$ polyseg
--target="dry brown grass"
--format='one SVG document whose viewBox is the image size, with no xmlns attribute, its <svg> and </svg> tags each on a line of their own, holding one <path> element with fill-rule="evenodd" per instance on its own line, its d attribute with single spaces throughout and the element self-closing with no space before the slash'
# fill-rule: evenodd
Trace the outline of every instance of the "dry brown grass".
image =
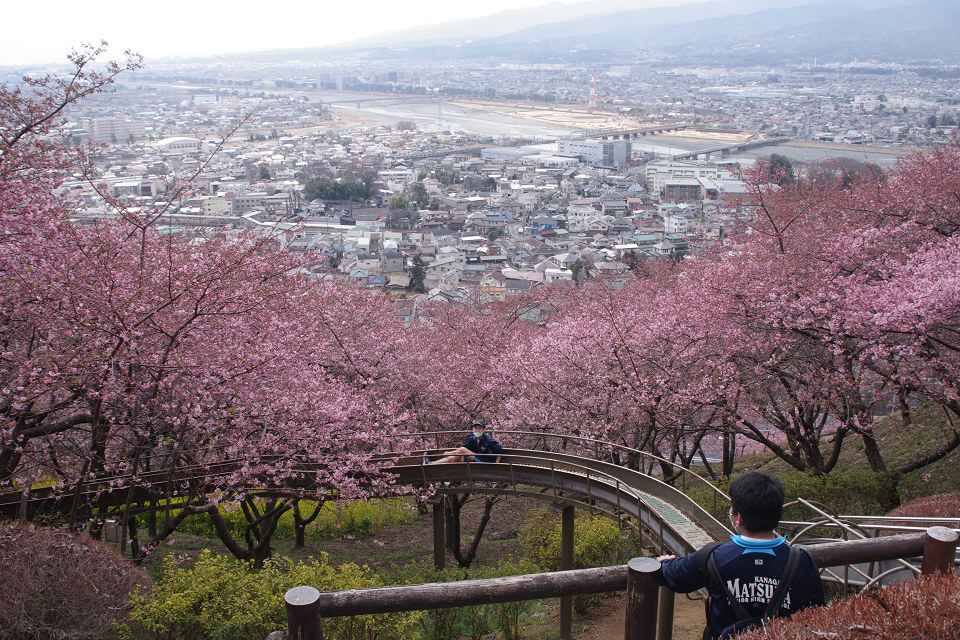
<svg viewBox="0 0 960 640">
<path fill-rule="evenodd" d="M 904 504 L 886 514 L 887 516 L 945 518 L 956 518 L 960 523 L 960 492 L 951 493 L 919 498 Z M 918 526 L 932 526 L 937 523 L 902 522 L 903 525 Z"/>
<path fill-rule="evenodd" d="M 862 640 L 872 638 L 888 640 L 954 640 L 960 636 L 960 577 L 953 575 L 937 575 L 924 577 L 916 581 L 865 592 L 859 595 L 835 601 L 828 606 L 809 609 L 798 613 L 788 620 L 774 620 L 764 627 L 738 636 L 738 640 Z"/>
<path fill-rule="evenodd" d="M 151 580 L 142 569 L 137 568 L 105 544 L 92 540 L 87 535 L 29 525 L 0 524 L 0 637 L 9 640 L 68 638 L 103 638 L 111 635 L 114 620 L 123 620 L 129 594 L 139 585 L 148 586 Z"/>
</svg>

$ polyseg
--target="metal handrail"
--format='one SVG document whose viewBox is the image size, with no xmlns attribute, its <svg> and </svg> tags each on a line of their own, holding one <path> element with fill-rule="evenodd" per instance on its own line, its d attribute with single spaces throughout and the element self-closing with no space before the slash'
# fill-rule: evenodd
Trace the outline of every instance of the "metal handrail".
<svg viewBox="0 0 960 640">
<path fill-rule="evenodd" d="M 798 538 L 808 531 L 816 528 L 820 525 L 827 523 L 843 531 L 845 537 L 852 535 L 860 539 L 866 539 L 870 537 L 860 530 L 843 522 L 836 516 L 830 515 L 812 503 L 799 497 L 796 501 L 819 514 L 823 522 L 817 523 L 804 523 L 808 525 L 794 535 L 792 542 L 796 542 Z M 902 571 L 908 571 L 916 575 L 920 575 L 920 569 L 905 559 L 900 558 L 895 561 L 902 566 L 883 572 L 877 576 L 872 576 L 853 565 L 844 565 L 844 576 L 842 580 L 833 571 L 826 571 L 830 576 L 846 585 L 850 582 L 848 573 L 851 569 L 866 581 L 866 586 L 872 585 L 887 575 Z"/>
<path fill-rule="evenodd" d="M 588 487 L 587 498 L 595 498 L 589 491 L 590 479 L 601 480 L 606 484 L 617 489 L 617 496 L 620 497 L 620 486 L 636 499 L 652 510 L 652 508 L 640 492 L 633 487 L 623 483 L 616 477 L 589 467 L 566 462 L 559 462 L 551 459 L 549 467 L 553 473 L 558 468 L 567 471 L 572 470 L 576 473 L 586 478 Z M 501 465 L 505 461 L 511 468 L 511 484 L 517 485 L 512 469 L 514 460 L 523 458 L 530 459 L 528 455 L 500 453 Z M 464 461 L 460 463 L 450 463 L 456 465 L 466 465 L 468 470 L 474 465 L 490 463 Z M 556 496 L 556 485 L 554 491 Z"/>
<path fill-rule="evenodd" d="M 487 463 L 458 463 L 428 466 L 421 464 L 422 454 L 419 450 L 408 455 L 399 454 L 398 464 L 393 468 L 399 482 L 405 484 L 416 478 L 417 485 L 459 480 L 469 471 L 473 478 L 486 482 L 510 481 L 512 485 L 539 486 L 552 490 L 549 495 L 590 510 L 599 510 L 606 516 L 622 521 L 623 513 L 636 518 L 655 535 L 661 528 L 665 535 L 658 536 L 672 553 L 688 553 L 710 540 L 725 536 L 729 531 L 706 510 L 675 487 L 640 472 L 604 461 L 583 458 L 570 453 L 516 450 L 506 449 L 501 455 L 502 462 L 498 465 Z M 679 512 L 687 523 L 695 526 L 700 533 L 694 536 L 663 521 L 670 516 L 663 513 L 660 501 Z M 510 493 L 542 499 L 543 494 L 531 494 L 525 490 L 509 489 Z M 464 491 L 459 487 L 440 486 L 437 490 L 444 493 Z M 569 485 L 571 478 L 578 478 L 579 486 Z M 597 493 L 594 487 L 605 486 L 604 491 Z M 583 500 L 574 499 L 574 495 L 589 496 Z M 500 493 L 505 489 L 494 487 L 492 491 Z M 449 469 L 460 466 L 460 472 Z M 427 469 L 432 469 L 431 474 L 425 474 Z"/>
<path fill-rule="evenodd" d="M 713 493 L 713 508 L 710 513 L 716 514 L 717 498 L 729 502 L 730 496 L 718 488 L 708 479 L 685 467 L 667 459 L 647 452 L 610 441 L 568 434 L 517 430 L 501 430 L 497 429 L 496 434 L 527 436 L 565 440 L 607 446 L 619 451 L 640 456 L 652 462 L 666 465 L 672 468 L 681 479 L 682 484 L 686 482 L 686 476 L 690 474 Z M 442 431 L 429 431 L 397 434 L 401 438 L 434 437 L 436 442 L 438 436 L 455 436 L 462 439 L 464 430 L 444 430 Z M 638 470 L 645 475 L 651 475 Z"/>
</svg>

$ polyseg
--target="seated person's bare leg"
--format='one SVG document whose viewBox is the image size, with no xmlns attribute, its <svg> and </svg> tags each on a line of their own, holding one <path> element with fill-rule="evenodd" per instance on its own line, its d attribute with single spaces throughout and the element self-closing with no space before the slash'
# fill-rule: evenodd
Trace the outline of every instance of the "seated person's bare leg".
<svg viewBox="0 0 960 640">
<path fill-rule="evenodd" d="M 470 462 L 474 461 L 473 452 L 465 447 L 460 447 L 450 451 L 444 452 L 443 457 L 431 463 L 431 464 L 454 463 L 462 462 L 466 461 Z"/>
</svg>

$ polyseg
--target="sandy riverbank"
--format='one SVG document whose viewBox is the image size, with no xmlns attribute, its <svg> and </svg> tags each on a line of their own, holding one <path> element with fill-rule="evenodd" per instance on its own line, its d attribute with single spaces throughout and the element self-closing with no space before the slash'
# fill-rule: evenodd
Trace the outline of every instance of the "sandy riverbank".
<svg viewBox="0 0 960 640">
<path fill-rule="evenodd" d="M 329 125 L 324 128 L 330 129 L 331 128 L 336 129 L 375 123 L 375 121 L 359 114 L 354 110 L 331 107 L 328 111 L 337 119 L 333 122 L 323 124 Z"/>
<path fill-rule="evenodd" d="M 802 140 L 795 140 L 782 145 L 797 148 L 820 149 L 834 151 L 850 151 L 868 153 L 875 153 L 895 155 L 900 155 L 913 153 L 917 150 L 906 147 L 881 146 L 867 145 L 856 145 L 822 141 Z"/>
<path fill-rule="evenodd" d="M 453 106 L 533 122 L 544 125 L 574 129 L 631 128 L 643 125 L 638 119 L 602 111 L 592 112 L 577 105 L 533 105 L 517 103 L 472 101 L 457 100 L 448 102 Z"/>
</svg>

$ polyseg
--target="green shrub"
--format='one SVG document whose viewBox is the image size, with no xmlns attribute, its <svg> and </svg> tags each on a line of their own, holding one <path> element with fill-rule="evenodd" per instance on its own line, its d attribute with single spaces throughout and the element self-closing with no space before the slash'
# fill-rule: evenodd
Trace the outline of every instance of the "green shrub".
<svg viewBox="0 0 960 640">
<path fill-rule="evenodd" d="M 787 503 L 799 497 L 824 504 L 838 514 L 881 515 L 897 502 L 897 486 L 900 475 L 894 472 L 878 473 L 862 471 L 837 471 L 819 476 L 797 471 L 790 471 L 780 475 L 785 487 Z M 805 507 L 797 507 L 784 514 L 784 520 L 804 520 L 812 516 Z"/>
<path fill-rule="evenodd" d="M 576 516 L 574 528 L 574 568 L 587 568 L 607 566 L 622 563 L 635 555 L 639 538 L 630 530 L 623 530 L 613 521 L 605 517 L 584 513 Z M 531 514 L 520 533 L 521 543 L 530 551 L 534 561 L 548 571 L 560 571 L 561 551 L 561 525 L 559 515 L 543 508 Z"/>
<path fill-rule="evenodd" d="M 729 500 L 723 498 L 707 487 L 701 486 L 688 486 L 685 494 L 689 497 L 705 510 L 723 521 L 730 506 Z M 713 484 L 726 493 L 729 484 L 729 480 L 725 479 Z"/>
<path fill-rule="evenodd" d="M 408 499 L 392 498 L 393 499 L 363 500 L 325 503 L 318 518 L 306 528 L 307 536 L 316 539 L 326 539 L 344 536 L 368 535 L 390 525 L 412 523 L 416 518 L 416 511 Z M 216 539 L 217 534 L 209 517 L 205 513 L 187 518 L 177 530 L 181 533 Z M 220 509 L 229 530 L 235 539 L 244 539 L 247 522 L 240 506 L 222 505 Z M 288 510 L 279 520 L 275 535 L 279 539 L 294 537 L 294 514 Z M 317 502 L 313 501 L 301 500 L 301 512 L 311 513 Z M 147 528 L 147 515 L 138 516 L 139 526 Z"/>
<path fill-rule="evenodd" d="M 262 570 L 254 571 L 249 564 L 235 561 L 203 551 L 195 564 L 189 568 L 179 566 L 173 557 L 166 558 L 152 594 L 137 593 L 132 597 L 131 629 L 135 636 L 168 640 L 262 640 L 268 633 L 287 628 L 283 596 L 292 586 L 309 585 L 323 591 L 381 586 L 380 580 L 367 568 L 348 563 L 336 568 L 329 565 L 325 554 L 317 561 L 294 563 L 288 559 L 269 559 Z M 335 640 L 387 640 L 413 638 L 420 614 L 415 612 L 330 619 L 324 623 L 324 638 Z"/>
<path fill-rule="evenodd" d="M 574 568 L 590 568 L 622 564 L 639 553 L 639 537 L 631 530 L 623 530 L 616 523 L 605 517 L 584 513 L 576 516 L 574 528 Z M 530 552 L 535 562 L 549 572 L 560 570 L 561 558 L 561 523 L 559 514 L 543 509 L 531 514 L 520 533 L 521 542 Z M 601 597 L 594 594 L 575 596 L 574 601 L 576 610 L 582 614 Z"/>
<path fill-rule="evenodd" d="M 478 640 L 489 636 L 495 629 L 500 631 L 507 640 L 517 639 L 522 619 L 539 606 L 540 601 L 533 600 L 439 609 L 424 611 L 420 621 L 424 639 L 429 640 L 445 640 L 463 637 Z M 395 573 L 393 581 L 399 584 L 413 584 L 494 578 L 542 572 L 541 568 L 531 561 L 507 558 L 500 561 L 494 566 L 477 569 L 426 569 L 418 567 Z"/>
</svg>

